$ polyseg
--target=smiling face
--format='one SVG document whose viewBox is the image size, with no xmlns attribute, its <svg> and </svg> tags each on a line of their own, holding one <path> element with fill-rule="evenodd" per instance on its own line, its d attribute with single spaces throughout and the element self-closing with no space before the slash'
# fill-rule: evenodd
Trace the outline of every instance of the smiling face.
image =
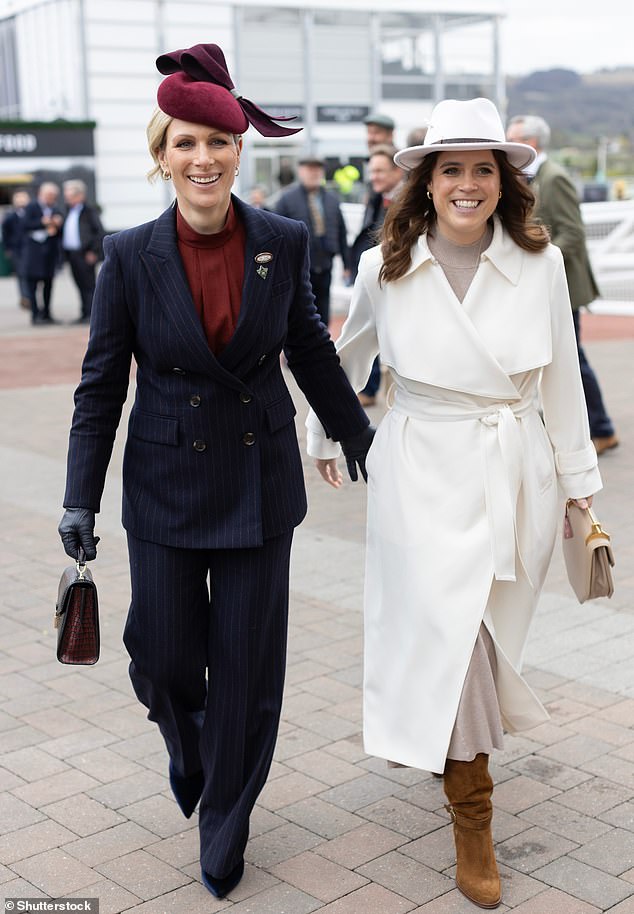
<svg viewBox="0 0 634 914">
<path fill-rule="evenodd" d="M 492 150 L 444 151 L 438 156 L 427 189 L 432 194 L 439 230 L 448 239 L 458 244 L 470 244 L 480 239 L 485 231 L 487 221 L 496 209 L 501 188 L 500 172 Z"/>
<path fill-rule="evenodd" d="M 216 128 L 174 119 L 167 128 L 164 148 L 158 151 L 158 158 L 162 169 L 171 174 L 180 212 L 190 226 L 199 232 L 209 234 L 220 231 L 224 227 L 237 167 L 239 163 L 242 144 L 241 138 L 236 142 L 233 135 Z"/>
</svg>

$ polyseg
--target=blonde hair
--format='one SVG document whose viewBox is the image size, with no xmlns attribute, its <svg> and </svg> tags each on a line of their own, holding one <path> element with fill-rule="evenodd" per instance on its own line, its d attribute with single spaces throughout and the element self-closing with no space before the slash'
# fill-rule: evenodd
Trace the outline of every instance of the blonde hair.
<svg viewBox="0 0 634 914">
<path fill-rule="evenodd" d="M 166 145 L 166 137 L 167 131 L 174 118 L 164 113 L 158 106 L 154 111 L 146 129 L 146 133 L 149 151 L 155 164 L 153 168 L 147 173 L 147 178 L 152 183 L 162 171 L 159 159 L 159 152 L 164 150 Z"/>
</svg>

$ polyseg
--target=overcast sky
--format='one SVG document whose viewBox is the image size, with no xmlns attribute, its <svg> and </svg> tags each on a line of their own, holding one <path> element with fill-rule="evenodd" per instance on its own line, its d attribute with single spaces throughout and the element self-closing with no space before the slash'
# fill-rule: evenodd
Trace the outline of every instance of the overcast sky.
<svg viewBox="0 0 634 914">
<path fill-rule="evenodd" d="M 634 66 L 634 7 L 629 0 L 530 0 L 508 0 L 506 18 L 502 21 L 501 40 L 503 68 L 508 75 L 521 75 L 534 71 L 560 66 L 582 72 L 590 72 L 604 67 Z"/>
</svg>

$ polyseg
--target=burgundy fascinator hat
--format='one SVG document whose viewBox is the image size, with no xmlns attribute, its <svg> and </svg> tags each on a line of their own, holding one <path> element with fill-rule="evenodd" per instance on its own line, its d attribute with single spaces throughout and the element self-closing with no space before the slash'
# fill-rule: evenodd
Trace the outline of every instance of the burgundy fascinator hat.
<svg viewBox="0 0 634 914">
<path fill-rule="evenodd" d="M 175 118 L 218 128 L 233 134 L 243 134 L 251 123 L 259 133 L 265 136 L 278 137 L 296 134 L 302 128 L 288 128 L 274 122 L 294 120 L 294 117 L 279 117 L 274 119 L 252 102 L 241 96 L 230 77 L 223 52 L 217 44 L 198 44 L 188 48 L 160 55 L 155 62 L 159 72 L 167 76 L 158 87 L 157 100 L 159 108 L 165 113 Z"/>
</svg>

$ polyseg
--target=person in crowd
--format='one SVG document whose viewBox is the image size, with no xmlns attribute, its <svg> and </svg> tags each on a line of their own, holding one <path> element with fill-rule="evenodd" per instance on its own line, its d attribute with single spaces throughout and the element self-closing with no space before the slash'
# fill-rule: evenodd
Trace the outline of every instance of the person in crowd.
<svg viewBox="0 0 634 914">
<path fill-rule="evenodd" d="M 167 77 L 158 85 L 158 106 L 146 131 L 155 166 L 150 174 L 172 182 L 176 200 L 157 220 L 107 237 L 92 309 L 90 334 L 70 432 L 64 514 L 58 528 L 67 554 L 76 559 L 80 546 L 89 561 L 97 555 L 94 527 L 116 430 L 128 386 L 132 354 L 136 362 L 136 396 L 129 423 L 123 471 L 123 523 L 128 535 L 132 599 L 124 634 L 133 688 L 162 732 L 168 750 L 170 785 L 182 812 L 189 818 L 199 801 L 201 880 L 213 895 L 224 898 L 242 879 L 250 813 L 267 777 L 276 740 L 285 670 L 289 559 L 293 531 L 306 512 L 304 481 L 294 422 L 295 409 L 279 365 L 282 348 L 295 379 L 334 440 L 341 440 L 352 461 L 362 461 L 372 436 L 367 417 L 341 369 L 334 346 L 314 307 L 308 272 L 308 234 L 304 225 L 249 206 L 231 193 L 240 164 L 243 134 L 250 124 L 267 137 L 297 132 L 276 122 L 234 89 L 222 50 L 213 43 L 160 55 L 156 67 Z"/>
<path fill-rule="evenodd" d="M 16 190 L 12 196 L 12 207 L 2 221 L 2 242 L 4 252 L 11 264 L 18 284 L 18 307 L 29 309 L 31 308 L 29 288 L 24 275 L 23 257 L 24 245 L 24 231 L 23 222 L 25 210 L 30 201 L 30 194 L 25 190 Z"/>
<path fill-rule="evenodd" d="M 63 215 L 57 204 L 60 192 L 58 185 L 52 182 L 44 182 L 39 189 L 36 200 L 30 202 L 25 208 L 23 219 L 24 239 L 23 264 L 24 274 L 31 310 L 31 324 L 49 324 L 54 322 L 51 312 L 51 300 L 54 276 L 60 266 L 61 256 L 61 228 L 64 220 Z"/>
<path fill-rule="evenodd" d="M 606 410 L 598 381 L 581 344 L 580 308 L 588 305 L 600 294 L 591 266 L 586 246 L 585 230 L 576 189 L 567 172 L 548 156 L 550 141 L 550 127 L 543 118 L 533 115 L 519 115 L 512 118 L 507 125 L 507 139 L 527 144 L 535 149 L 537 157 L 525 170 L 537 199 L 537 215 L 550 232 L 551 240 L 562 251 L 573 313 L 578 355 L 592 439 L 599 455 L 614 448 L 620 443 L 612 421 Z"/>
<path fill-rule="evenodd" d="M 397 151 L 395 147 L 378 145 L 371 149 L 368 168 L 369 179 L 371 191 L 367 201 L 361 229 L 351 248 L 351 281 L 356 280 L 360 254 L 379 243 L 379 234 L 383 224 L 387 210 L 403 185 L 403 171 L 393 160 Z M 375 405 L 381 379 L 380 363 L 377 357 L 373 363 L 368 382 L 359 393 L 359 399 L 364 407 Z"/>
<path fill-rule="evenodd" d="M 275 206 L 275 211 L 279 214 L 302 222 L 307 226 L 310 240 L 310 279 L 316 307 L 324 325 L 328 326 L 330 315 L 330 294 L 333 260 L 337 254 L 342 258 L 345 278 L 349 275 L 349 251 L 346 228 L 337 196 L 324 188 L 325 162 L 317 156 L 308 155 L 298 161 L 298 183 L 282 193 Z"/>
<path fill-rule="evenodd" d="M 428 127 L 426 126 L 413 127 L 408 133 L 406 139 L 406 146 L 422 145 L 424 141 Z"/>
<path fill-rule="evenodd" d="M 248 201 L 250 205 L 258 209 L 268 209 L 267 204 L 267 194 L 265 188 L 261 185 L 255 185 L 249 190 Z"/>
<path fill-rule="evenodd" d="M 102 246 L 105 233 L 97 209 L 86 202 L 87 187 L 84 181 L 77 179 L 73 179 L 63 182 L 63 194 L 67 209 L 62 231 L 62 245 L 65 256 L 70 266 L 72 275 L 80 294 L 81 309 L 77 323 L 89 323 L 96 280 L 96 265 L 102 257 Z"/>
<path fill-rule="evenodd" d="M 389 370 L 394 386 L 393 404 L 378 428 L 367 457 L 368 505 L 365 599 L 364 735 L 365 751 L 397 764 L 441 773 L 454 827 L 458 888 L 478 906 L 498 906 L 501 892 L 491 833 L 493 783 L 487 766 L 491 751 L 503 748 L 503 730 L 513 733 L 545 721 L 547 713 L 520 673 L 523 649 L 561 522 L 556 485 L 584 507 L 601 485 L 596 453 L 590 439 L 562 255 L 532 216 L 534 197 L 520 170 L 535 158 L 531 146 L 506 141 L 500 114 L 489 99 L 444 100 L 434 108 L 424 143 L 398 152 L 395 161 L 409 173 L 402 192 L 387 210 L 381 245 L 362 254 L 349 314 L 336 348 L 354 389 L 362 388 L 377 351 Z M 308 414 L 308 448 L 326 482 L 339 487 L 338 444 L 329 440 L 317 415 Z M 538 386 L 543 404 L 543 422 L 535 405 Z"/>
<path fill-rule="evenodd" d="M 364 117 L 363 122 L 366 126 L 366 137 L 367 145 L 369 150 L 378 145 L 394 145 L 394 137 L 395 123 L 393 119 L 387 115 L 379 112 L 373 112 Z"/>
</svg>

